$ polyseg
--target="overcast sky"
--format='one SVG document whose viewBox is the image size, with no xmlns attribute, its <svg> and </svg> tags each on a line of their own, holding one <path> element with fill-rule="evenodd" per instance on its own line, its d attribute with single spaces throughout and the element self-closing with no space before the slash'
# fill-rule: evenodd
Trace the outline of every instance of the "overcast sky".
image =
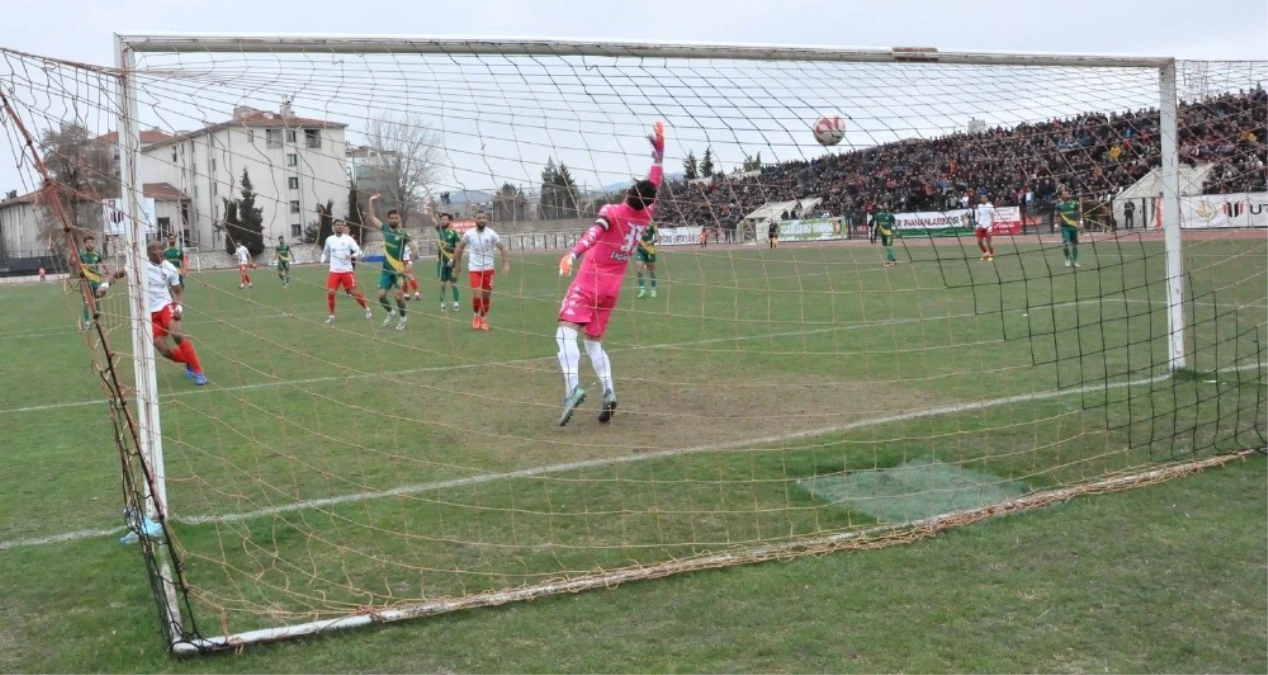
<svg viewBox="0 0 1268 675">
<path fill-rule="evenodd" d="M 0 24 L 0 46 L 96 64 L 113 64 L 112 33 L 154 32 L 212 32 L 370 34 L 385 33 L 442 36 L 541 37 L 756 43 L 863 47 L 934 46 L 945 49 L 1133 54 L 1209 59 L 1268 59 L 1268 3 L 1263 0 L 1211 0 L 1203 3 L 1162 0 L 1063 0 L 1049 3 L 966 0 L 938 3 L 921 0 L 848 1 L 768 0 L 695 1 L 645 3 L 587 1 L 527 2 L 509 0 L 356 2 L 313 0 L 297 3 L 230 0 L 95 0 L 47 0 L 10 3 Z M 7 147 L 0 157 L 0 189 L 19 188 L 11 151 Z M 604 180 L 607 167 L 599 167 L 598 180 Z M 519 172 L 531 176 L 531 166 Z"/>
</svg>

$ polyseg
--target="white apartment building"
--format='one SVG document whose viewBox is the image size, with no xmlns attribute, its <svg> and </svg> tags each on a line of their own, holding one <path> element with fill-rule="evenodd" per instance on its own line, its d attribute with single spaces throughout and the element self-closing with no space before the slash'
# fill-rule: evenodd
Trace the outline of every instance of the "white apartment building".
<svg viewBox="0 0 1268 675">
<path fill-rule="evenodd" d="M 317 220 L 316 207 L 333 200 L 336 214 L 346 213 L 349 178 L 344 124 L 295 116 L 287 103 L 276 113 L 243 106 L 236 108 L 232 119 L 195 130 L 170 134 L 157 130 L 142 131 L 139 176 L 146 197 L 155 199 L 156 235 L 181 234 L 186 246 L 212 251 L 224 248 L 223 233 L 219 226 L 225 214 L 225 200 L 239 200 L 241 176 L 246 169 L 256 194 L 255 205 L 262 210 L 265 242 L 275 242 L 280 235 L 292 241 L 301 241 L 305 225 Z M 39 255 L 48 248 L 39 239 L 40 226 L 36 195 L 29 194 L 0 202 L 0 254 L 16 257 Z M 95 143 L 116 144 L 116 131 L 94 138 Z"/>
<path fill-rule="evenodd" d="M 337 214 L 347 207 L 348 181 L 344 124 L 295 116 L 287 103 L 276 113 L 243 106 L 236 108 L 232 119 L 189 132 L 181 132 L 167 140 L 145 146 L 139 168 L 143 183 L 167 183 L 189 197 L 187 246 L 210 250 L 224 248 L 223 233 L 219 227 L 225 215 L 225 200 L 238 200 L 241 196 L 241 180 L 244 170 L 248 173 L 256 196 L 255 205 L 262 210 L 265 241 L 275 241 L 281 235 L 292 241 L 301 240 L 305 225 L 317 220 L 316 207 L 333 200 Z"/>
</svg>

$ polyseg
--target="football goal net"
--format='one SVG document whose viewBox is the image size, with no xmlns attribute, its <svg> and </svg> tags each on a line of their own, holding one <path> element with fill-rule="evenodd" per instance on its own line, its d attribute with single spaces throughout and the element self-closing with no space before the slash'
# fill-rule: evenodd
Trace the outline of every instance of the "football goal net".
<svg viewBox="0 0 1268 675">
<path fill-rule="evenodd" d="M 947 528 L 1092 493 L 1144 485 L 1238 457 L 1265 446 L 1266 237 L 1264 62 L 1187 62 L 1158 58 L 543 41 L 241 36 L 119 36 L 117 63 L 105 68 L 0 50 L 3 125 L 24 183 L 3 236 L 28 232 L 72 279 L 65 295 L 67 326 L 77 320 L 112 419 L 129 535 L 142 553 L 165 637 L 177 653 L 198 652 L 752 562 L 916 540 Z M 558 341 L 561 304 L 589 255 L 629 265 L 597 308 L 570 349 Z M 664 127 L 663 175 L 648 228 L 616 213 L 655 162 L 647 135 Z M 593 248 L 563 277 L 558 265 L 596 220 L 630 238 L 619 251 Z M 569 357 L 588 396 L 562 426 Z"/>
</svg>

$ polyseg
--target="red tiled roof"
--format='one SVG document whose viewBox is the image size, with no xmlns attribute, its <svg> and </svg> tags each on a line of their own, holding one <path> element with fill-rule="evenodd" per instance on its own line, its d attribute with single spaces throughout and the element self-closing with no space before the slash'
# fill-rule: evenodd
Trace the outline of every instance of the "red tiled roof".
<svg viewBox="0 0 1268 675">
<path fill-rule="evenodd" d="M 183 192 L 168 183 L 143 183 L 143 197 L 157 200 L 170 202 L 190 199 Z M 30 204 L 39 203 L 39 192 L 30 192 L 8 200 L 0 201 L 0 207 L 24 203 Z M 85 196 L 83 201 L 96 201 Z"/>
<path fill-rule="evenodd" d="M 158 201 L 179 201 L 188 199 L 190 198 L 177 188 L 165 182 L 161 183 L 143 183 L 143 193 L 146 198 L 152 198 Z"/>
<path fill-rule="evenodd" d="M 176 137 L 158 129 L 140 131 L 140 141 L 142 145 L 146 145 L 170 141 Z M 114 144 L 118 143 L 118 132 L 112 131 L 94 138 L 92 142 L 103 144 Z"/>
</svg>

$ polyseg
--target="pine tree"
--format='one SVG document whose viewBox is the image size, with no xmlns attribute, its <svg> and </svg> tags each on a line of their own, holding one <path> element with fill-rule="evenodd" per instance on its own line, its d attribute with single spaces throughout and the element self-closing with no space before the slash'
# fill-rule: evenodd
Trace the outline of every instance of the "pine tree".
<svg viewBox="0 0 1268 675">
<path fill-rule="evenodd" d="M 697 160 L 693 152 L 689 152 L 683 163 L 684 171 L 684 178 L 687 180 L 693 180 L 698 178 L 699 176 Z"/>
<path fill-rule="evenodd" d="M 359 195 L 355 182 L 350 182 L 349 187 L 347 212 L 345 220 L 348 225 L 349 235 L 361 246 L 364 242 L 364 220 L 360 206 Z M 333 201 L 329 201 L 327 206 L 327 210 L 333 211 Z M 402 222 L 404 222 L 405 213 L 402 209 Z"/>
<path fill-rule="evenodd" d="M 328 201 L 326 206 L 319 204 L 317 207 L 318 220 L 317 225 L 316 242 L 319 247 L 324 247 L 327 238 L 333 234 L 333 201 Z"/>
<path fill-rule="evenodd" d="M 711 148 L 707 148 L 700 163 L 699 168 L 700 176 L 707 179 L 712 178 L 714 174 L 714 163 L 711 152 Z"/>
<path fill-rule="evenodd" d="M 565 164 L 561 162 L 556 175 L 556 202 L 560 218 L 576 218 L 579 214 L 578 193 L 575 182 Z"/>
<path fill-rule="evenodd" d="M 242 176 L 240 199 L 234 203 L 226 200 L 226 215 L 225 219 L 226 239 L 226 248 L 232 253 L 237 244 L 245 245 L 252 256 L 259 256 L 264 252 L 265 246 L 263 234 L 263 225 L 262 208 L 255 206 L 255 195 L 248 171 L 244 169 Z"/>
<path fill-rule="evenodd" d="M 556 219 L 558 212 L 556 200 L 557 186 L 557 169 L 552 157 L 548 158 L 548 162 L 542 172 L 542 183 L 540 195 L 540 205 L 542 218 L 548 220 Z"/>
<path fill-rule="evenodd" d="M 760 151 L 754 156 L 746 156 L 742 166 L 744 172 L 760 170 L 762 165 Z"/>
</svg>

